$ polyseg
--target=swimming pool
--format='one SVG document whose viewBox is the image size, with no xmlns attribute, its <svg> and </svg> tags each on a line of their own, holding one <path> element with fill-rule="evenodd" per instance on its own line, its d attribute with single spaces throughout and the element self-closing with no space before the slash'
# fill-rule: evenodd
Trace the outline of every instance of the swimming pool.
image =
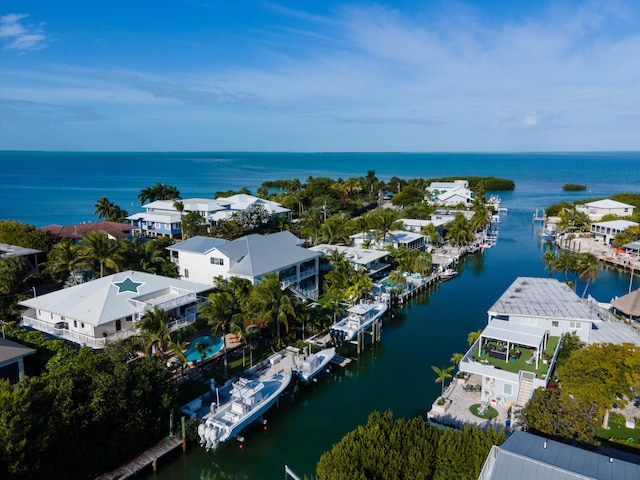
<svg viewBox="0 0 640 480">
<path fill-rule="evenodd" d="M 216 337 L 208 336 L 201 336 L 192 340 L 188 349 L 183 352 L 188 362 L 199 361 L 203 358 L 201 356 L 196 349 L 196 344 L 201 343 L 205 348 L 204 358 L 208 358 L 218 352 L 222 348 L 223 344 L 222 338 L 217 336 Z"/>
</svg>

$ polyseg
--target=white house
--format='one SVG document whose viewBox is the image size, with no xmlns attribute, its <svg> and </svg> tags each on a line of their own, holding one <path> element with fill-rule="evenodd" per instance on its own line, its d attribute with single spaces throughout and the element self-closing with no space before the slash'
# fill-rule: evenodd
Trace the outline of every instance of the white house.
<svg viewBox="0 0 640 480">
<path fill-rule="evenodd" d="M 402 246 L 409 248 L 411 250 L 424 249 L 428 243 L 425 236 L 419 233 L 398 230 L 388 231 L 384 239 L 377 239 L 375 234 L 369 232 L 353 234 L 349 237 L 353 245 L 357 247 L 363 247 L 368 244 L 370 248 L 382 250 L 389 245 L 396 249 Z"/>
<path fill-rule="evenodd" d="M 166 310 L 172 320 L 169 327 L 172 331 L 195 322 L 199 305 L 204 302 L 200 295 L 210 290 L 212 286 L 131 270 L 107 276 L 20 302 L 27 309 L 22 314 L 22 325 L 42 331 L 52 336 L 97 349 L 103 348 L 107 342 L 119 340 L 136 334 L 136 325 L 146 312 L 156 307 Z"/>
<path fill-rule="evenodd" d="M 607 245 L 611 245 L 612 241 L 616 235 L 628 229 L 629 227 L 639 225 L 635 222 L 626 220 L 614 220 L 612 221 L 600 222 L 592 223 L 590 230 L 596 239 L 600 240 Z"/>
<path fill-rule="evenodd" d="M 482 332 L 479 339 L 473 344 L 459 365 L 460 371 L 482 375 L 482 400 L 505 405 L 524 405 L 538 386 L 546 387 L 549 381 L 547 374 L 552 369 L 560 347 L 560 337 L 565 333 L 572 332 L 585 342 L 593 341 L 596 336 L 591 330 L 600 327 L 599 341 L 609 341 L 604 323 L 576 294 L 569 286 L 554 279 L 544 278 L 518 277 L 488 311 L 488 325 Z"/>
<path fill-rule="evenodd" d="M 374 276 L 389 268 L 391 264 L 382 261 L 390 254 L 384 250 L 368 249 L 355 247 L 321 244 L 309 248 L 309 250 L 319 252 L 326 256 L 331 254 L 332 252 L 337 251 L 344 254 L 346 259 L 352 266 L 358 270 L 364 270 L 370 276 Z"/>
<path fill-rule="evenodd" d="M 473 192 L 468 188 L 469 184 L 467 180 L 456 180 L 453 182 L 432 182 L 426 190 L 427 192 L 427 200 L 442 205 L 456 205 L 461 204 L 470 205 L 473 201 Z"/>
<path fill-rule="evenodd" d="M 290 210 L 282 207 L 279 203 L 244 194 L 239 194 L 228 197 L 215 199 L 193 198 L 178 200 L 182 204 L 183 212 L 196 212 L 205 219 L 209 226 L 214 225 L 223 220 L 228 220 L 236 212 L 244 211 L 252 205 L 261 205 L 269 215 L 290 217 Z M 181 215 L 177 208 L 175 200 L 157 200 L 144 206 L 146 211 L 127 216 L 127 219 L 136 227 L 133 234 L 152 237 L 165 236 L 173 237 L 181 235 Z"/>
<path fill-rule="evenodd" d="M 633 206 L 609 199 L 605 199 L 576 206 L 576 211 L 586 213 L 591 220 L 599 220 L 606 215 L 614 215 L 623 217 L 632 216 L 635 207 Z"/>
<path fill-rule="evenodd" d="M 306 249 L 301 246 L 302 241 L 288 231 L 284 231 L 269 235 L 261 235 L 253 234 L 231 241 L 214 238 L 197 236 L 169 247 L 171 260 L 178 265 L 181 278 L 213 286 L 217 276 L 226 279 L 233 277 L 247 278 L 254 285 L 259 283 L 264 276 L 273 273 L 278 274 L 283 288 L 291 287 L 296 292 L 317 300 L 319 293 L 319 259 L 322 253 Z"/>
</svg>

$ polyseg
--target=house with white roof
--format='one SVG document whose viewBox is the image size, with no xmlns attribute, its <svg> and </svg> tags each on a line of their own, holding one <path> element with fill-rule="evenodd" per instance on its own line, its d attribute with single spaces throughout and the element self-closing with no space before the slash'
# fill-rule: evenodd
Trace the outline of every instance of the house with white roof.
<svg viewBox="0 0 640 480">
<path fill-rule="evenodd" d="M 345 255 L 345 259 L 357 270 L 365 271 L 370 276 L 375 276 L 379 274 L 390 267 L 390 264 L 383 261 L 389 256 L 388 252 L 382 250 L 324 244 L 310 247 L 309 250 L 319 252 L 326 256 L 331 255 L 335 250 Z"/>
<path fill-rule="evenodd" d="M 473 201 L 473 192 L 468 188 L 469 184 L 467 180 L 456 180 L 453 182 L 432 182 L 429 187 L 426 188 L 427 194 L 427 201 L 441 205 L 456 205 L 461 204 L 470 205 Z"/>
<path fill-rule="evenodd" d="M 169 326 L 171 331 L 196 322 L 198 306 L 206 301 L 201 295 L 211 290 L 211 286 L 163 276 L 128 270 L 19 302 L 26 309 L 22 314 L 22 325 L 39 330 L 54 337 L 96 349 L 103 349 L 106 343 L 123 339 L 137 334 L 136 325 L 147 311 L 157 307 L 167 311 L 172 320 Z"/>
<path fill-rule="evenodd" d="M 635 206 L 631 205 L 609 199 L 605 199 L 576 206 L 576 211 L 584 213 L 588 215 L 590 219 L 596 221 L 601 220 L 604 215 L 614 215 L 623 217 L 632 216 Z"/>
<path fill-rule="evenodd" d="M 525 405 L 535 388 L 548 386 L 548 373 L 553 368 L 560 346 L 560 337 L 565 333 L 574 333 L 583 341 L 590 342 L 593 325 L 604 323 L 576 294 L 569 286 L 554 279 L 544 278 L 518 277 L 488 311 L 488 323 L 478 339 L 467 352 L 459 365 L 460 371 L 480 375 L 482 379 L 482 401 L 491 402 L 503 405 Z"/>
<path fill-rule="evenodd" d="M 614 221 L 598 222 L 592 223 L 590 229 L 593 236 L 607 245 L 611 245 L 615 236 L 633 226 L 637 226 L 638 223 L 626 220 L 612 220 Z"/>
<path fill-rule="evenodd" d="M 18 257 L 24 260 L 30 273 L 38 273 L 39 255 L 42 251 L 35 249 L 1 243 L 0 244 L 0 258 Z"/>
<path fill-rule="evenodd" d="M 349 237 L 353 246 L 367 248 L 382 250 L 387 247 L 391 246 L 396 249 L 402 246 L 409 248 L 410 250 L 425 249 L 428 243 L 426 237 L 419 233 L 398 230 L 394 230 L 387 233 L 384 239 L 378 238 L 374 233 L 370 232 L 360 233 L 354 234 Z"/>
<path fill-rule="evenodd" d="M 555 480 L 634 480 L 640 478 L 640 465 L 541 437 L 521 430 L 517 430 L 511 434 L 502 446 L 493 446 L 486 459 L 478 480 L 512 480 L 516 478 Z"/>
<path fill-rule="evenodd" d="M 255 286 L 265 276 L 273 273 L 278 274 L 283 288 L 292 288 L 295 292 L 317 300 L 319 293 L 319 259 L 322 254 L 302 247 L 302 241 L 287 230 L 269 235 L 252 234 L 232 241 L 215 238 L 197 236 L 169 247 L 171 261 L 177 264 L 181 278 L 213 286 L 217 277 L 228 279 L 232 277 L 246 278 Z"/>
<path fill-rule="evenodd" d="M 228 220 L 237 212 L 246 211 L 251 205 L 260 205 L 270 216 L 284 216 L 289 218 L 290 210 L 282 207 L 279 203 L 244 194 L 238 194 L 228 197 L 215 199 L 191 198 L 180 200 L 184 213 L 195 212 L 202 216 L 210 227 L 224 220 Z M 172 238 L 181 236 L 181 214 L 176 207 L 176 200 L 158 200 L 145 205 L 145 211 L 131 215 L 127 218 L 135 228 L 133 234 L 149 237 L 167 236 Z"/>
</svg>

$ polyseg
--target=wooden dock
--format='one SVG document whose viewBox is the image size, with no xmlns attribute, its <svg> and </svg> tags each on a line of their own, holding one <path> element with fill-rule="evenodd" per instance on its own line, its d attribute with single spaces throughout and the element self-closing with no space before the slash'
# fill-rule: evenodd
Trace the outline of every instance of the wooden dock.
<svg viewBox="0 0 640 480">
<path fill-rule="evenodd" d="M 104 474 L 96 478 L 96 480 L 123 480 L 133 476 L 150 467 L 155 471 L 157 467 L 158 460 L 165 455 L 174 451 L 183 445 L 183 441 L 177 437 L 165 439 L 149 449 L 128 463 L 110 472 Z"/>
</svg>

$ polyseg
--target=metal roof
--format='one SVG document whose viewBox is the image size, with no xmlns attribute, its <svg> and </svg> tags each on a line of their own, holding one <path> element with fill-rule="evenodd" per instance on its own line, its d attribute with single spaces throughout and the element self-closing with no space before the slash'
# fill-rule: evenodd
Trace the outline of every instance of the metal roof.
<svg viewBox="0 0 640 480">
<path fill-rule="evenodd" d="M 169 250 L 185 251 L 203 254 L 211 250 L 227 243 L 230 241 L 224 239 L 212 237 L 199 236 L 195 236 L 166 248 Z"/>
<path fill-rule="evenodd" d="M 0 365 L 14 361 L 22 357 L 32 354 L 36 352 L 36 350 L 4 338 L 0 338 Z"/>
<path fill-rule="evenodd" d="M 551 278 L 518 277 L 492 306 L 489 310 L 490 314 L 516 315 L 532 317 L 584 320 L 599 320 L 596 316 L 568 285 Z"/>
<path fill-rule="evenodd" d="M 602 200 L 591 202 L 584 204 L 588 207 L 609 209 L 614 208 L 634 208 L 634 206 L 613 200 L 609 199 Z"/>
<path fill-rule="evenodd" d="M 269 235 L 251 234 L 218 247 L 219 252 L 236 262 L 229 270 L 229 274 L 254 278 L 315 258 L 320 257 L 322 253 L 311 251 L 299 246 L 301 241 L 290 232 L 284 231 Z"/>
<path fill-rule="evenodd" d="M 15 257 L 31 255 L 42 252 L 39 250 L 18 246 L 0 243 L 0 258 L 11 257 Z"/>
<path fill-rule="evenodd" d="M 96 326 L 109 323 L 133 314 L 137 311 L 134 302 L 130 301 L 142 296 L 157 294 L 161 296 L 166 296 L 165 292 L 170 286 L 187 291 L 201 293 L 210 290 L 212 286 L 162 276 L 129 270 L 111 275 L 20 302 L 22 306 L 39 309 Z"/>
<path fill-rule="evenodd" d="M 633 327 L 617 321 L 609 321 L 605 322 L 592 323 L 592 327 L 589 337 L 589 343 L 611 343 L 615 344 L 632 343 L 640 347 L 640 335 Z"/>
<path fill-rule="evenodd" d="M 610 480 L 628 480 L 640 478 L 640 465 L 635 464 L 618 459 L 613 459 L 604 455 L 543 438 L 532 434 L 516 430 L 501 447 L 497 447 L 497 453 L 493 459 L 493 467 L 491 473 L 487 476 L 481 477 L 487 480 L 511 480 L 516 479 L 539 480 L 573 480 L 577 479 Z"/>
<path fill-rule="evenodd" d="M 607 228 L 613 228 L 619 230 L 625 230 L 630 227 L 638 225 L 638 223 L 633 221 L 625 220 L 617 219 L 619 220 L 615 220 L 600 222 L 596 222 L 592 224 L 598 226 Z"/>
</svg>

